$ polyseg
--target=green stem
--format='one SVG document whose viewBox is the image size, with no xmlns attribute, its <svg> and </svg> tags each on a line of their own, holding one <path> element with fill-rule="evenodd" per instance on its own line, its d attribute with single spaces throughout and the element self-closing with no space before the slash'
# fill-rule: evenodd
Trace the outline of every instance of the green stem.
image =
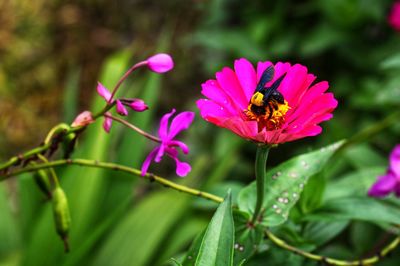
<svg viewBox="0 0 400 266">
<path fill-rule="evenodd" d="M 257 195 L 256 204 L 252 220 L 253 225 L 257 220 L 259 216 L 262 206 L 264 199 L 265 188 L 266 170 L 266 163 L 268 158 L 268 154 L 270 149 L 270 146 L 266 145 L 259 145 L 257 149 L 256 155 L 255 166 L 255 171 L 257 191 Z"/>
<path fill-rule="evenodd" d="M 87 126 L 71 127 L 64 123 L 62 123 L 55 126 L 50 130 L 45 139 L 44 144 L 41 145 L 23 153 L 12 157 L 7 161 L 1 164 L 0 165 L 0 171 L 8 168 L 17 164 L 22 161 L 30 158 L 37 155 L 45 152 L 51 148 L 51 140 L 55 135 L 55 134 L 59 133 L 63 131 L 65 135 L 75 132 L 83 130 Z M 115 102 L 108 104 L 104 109 L 93 115 L 94 120 L 102 116 L 115 105 Z"/>
<path fill-rule="evenodd" d="M 265 234 L 273 243 L 282 248 L 297 254 L 312 260 L 319 261 L 330 265 L 343 266 L 369 265 L 377 263 L 381 258 L 385 256 L 397 247 L 400 243 L 400 236 L 397 237 L 384 247 L 372 257 L 356 260 L 349 261 L 347 260 L 340 260 L 328 257 L 326 257 L 307 252 L 292 246 L 288 244 L 283 240 L 274 235 L 273 233 L 266 229 Z"/>
<path fill-rule="evenodd" d="M 23 173 L 36 171 L 42 169 L 57 167 L 64 165 L 78 165 L 91 167 L 108 169 L 125 172 L 132 175 L 145 178 L 158 183 L 162 184 L 162 185 L 179 191 L 210 200 L 220 203 L 224 200 L 222 198 L 212 194 L 195 189 L 182 185 L 177 184 L 171 181 L 159 176 L 149 173 L 142 176 L 140 170 L 117 164 L 105 162 L 100 162 L 95 160 L 79 159 L 66 159 L 64 160 L 58 160 L 46 163 L 36 164 L 32 166 L 26 167 L 7 174 L 0 176 L 0 181 L 6 180 L 12 176 L 19 175 Z"/>
</svg>

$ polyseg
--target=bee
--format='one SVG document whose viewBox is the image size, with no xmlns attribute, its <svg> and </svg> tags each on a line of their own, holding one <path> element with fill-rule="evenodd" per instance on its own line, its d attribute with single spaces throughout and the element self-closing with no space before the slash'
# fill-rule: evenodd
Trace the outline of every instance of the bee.
<svg viewBox="0 0 400 266">
<path fill-rule="evenodd" d="M 260 80 L 250 101 L 249 110 L 253 113 L 258 116 L 262 115 L 266 115 L 268 109 L 268 120 L 272 117 L 274 110 L 278 110 L 279 108 L 278 104 L 286 104 L 283 96 L 277 89 L 281 83 L 286 74 L 286 73 L 279 77 L 270 87 L 265 87 L 266 83 L 270 82 L 274 78 L 275 71 L 273 66 L 269 66 L 263 73 Z"/>
</svg>

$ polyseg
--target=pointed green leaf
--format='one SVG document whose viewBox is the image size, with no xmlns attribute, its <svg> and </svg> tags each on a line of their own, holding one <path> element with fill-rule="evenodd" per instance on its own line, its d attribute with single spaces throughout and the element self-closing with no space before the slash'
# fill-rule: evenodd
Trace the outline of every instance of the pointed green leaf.
<svg viewBox="0 0 400 266">
<path fill-rule="evenodd" d="M 163 238 L 175 224 L 179 222 L 179 218 L 183 215 L 190 202 L 189 196 L 178 193 L 174 191 L 166 191 L 165 190 L 149 195 L 144 199 L 123 218 L 119 223 L 115 224 L 115 228 L 111 233 L 104 244 L 100 248 L 97 256 L 94 260 L 94 265 L 132 265 L 136 266 L 145 265 L 151 265 L 150 261 L 153 257 L 162 241 Z"/>
<path fill-rule="evenodd" d="M 203 266 L 216 265 L 222 266 L 227 265 L 233 265 L 234 234 L 234 223 L 232 214 L 231 199 L 231 195 L 229 191 L 225 199 L 220 205 L 216 211 L 210 223 L 207 228 L 201 243 L 200 248 L 195 260 L 195 265 Z"/>
<path fill-rule="evenodd" d="M 335 198 L 328 201 L 319 209 L 314 213 L 304 217 L 305 220 L 318 220 L 325 221 L 346 220 L 350 219 L 381 223 L 382 222 L 397 224 L 400 224 L 400 210 L 395 206 L 382 200 L 371 198 L 366 196 L 362 197 Z"/>
<path fill-rule="evenodd" d="M 290 210 L 298 200 L 303 189 L 309 178 L 320 171 L 334 153 L 344 142 L 341 141 L 316 151 L 301 155 L 287 161 L 267 172 L 262 217 L 262 224 L 266 226 L 276 226 L 286 221 Z M 253 214 L 256 200 L 256 184 L 253 182 L 240 192 L 238 199 L 239 209 Z"/>
</svg>

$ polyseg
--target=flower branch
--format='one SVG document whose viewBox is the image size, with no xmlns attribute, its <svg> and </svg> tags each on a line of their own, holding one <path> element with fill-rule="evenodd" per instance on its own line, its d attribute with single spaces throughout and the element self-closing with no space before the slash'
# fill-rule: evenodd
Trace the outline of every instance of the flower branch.
<svg viewBox="0 0 400 266">
<path fill-rule="evenodd" d="M 302 250 L 292 246 L 288 244 L 283 240 L 278 237 L 268 230 L 265 230 L 265 235 L 276 245 L 282 248 L 306 258 L 328 264 L 328 265 L 345 266 L 370 265 L 377 263 L 381 259 L 395 249 L 400 243 L 400 236 L 398 236 L 374 255 L 374 256 L 367 258 L 356 260 L 346 261 L 348 260 L 341 260 L 323 256 L 318 255 L 308 252 Z"/>
<path fill-rule="evenodd" d="M 95 160 L 81 159 L 65 159 L 63 160 L 58 160 L 46 163 L 37 164 L 23 168 L 7 174 L 0 176 L 0 181 L 5 180 L 13 176 L 16 176 L 28 172 L 33 172 L 42 169 L 57 167 L 65 165 L 76 165 L 99 168 L 115 170 L 116 171 L 121 171 L 138 177 L 142 177 L 147 179 L 152 182 L 156 182 L 162 185 L 176 190 L 182 192 L 203 198 L 219 203 L 223 201 L 223 198 L 217 196 L 212 194 L 182 185 L 176 183 L 159 176 L 155 175 L 151 173 L 147 173 L 143 175 L 141 171 L 137 169 L 113 163 L 105 162 L 100 162 Z"/>
</svg>

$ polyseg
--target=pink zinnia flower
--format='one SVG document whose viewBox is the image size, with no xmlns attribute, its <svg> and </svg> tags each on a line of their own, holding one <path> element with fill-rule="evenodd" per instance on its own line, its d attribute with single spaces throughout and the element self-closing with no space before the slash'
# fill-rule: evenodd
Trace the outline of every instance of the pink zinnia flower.
<svg viewBox="0 0 400 266">
<path fill-rule="evenodd" d="M 166 154 L 170 157 L 175 160 L 176 164 L 176 171 L 177 175 L 182 177 L 187 175 L 191 171 L 191 166 L 187 163 L 179 161 L 178 156 L 178 152 L 177 148 L 178 146 L 185 155 L 190 151 L 186 144 L 180 141 L 174 139 L 182 130 L 186 130 L 190 125 L 194 118 L 194 112 L 183 112 L 174 117 L 169 127 L 169 120 L 171 116 L 175 113 L 175 108 L 169 113 L 165 114 L 160 121 L 160 125 L 158 133 L 160 140 L 160 144 L 151 151 L 145 160 L 142 166 L 142 175 L 145 175 L 150 165 L 151 161 L 160 162 L 164 154 Z"/>
<path fill-rule="evenodd" d="M 369 196 L 376 197 L 382 197 L 386 196 L 392 192 L 394 192 L 397 197 L 400 197 L 400 145 L 396 145 L 392 151 L 389 158 L 389 166 L 386 175 L 379 176 L 377 181 L 372 185 L 368 193 Z"/>
<path fill-rule="evenodd" d="M 201 115 L 205 120 L 230 130 L 242 137 L 259 143 L 272 144 L 278 144 L 320 134 L 322 130 L 318 124 L 332 118 L 332 112 L 337 106 L 337 102 L 332 93 L 326 93 L 329 86 L 326 80 L 312 85 L 316 78 L 313 74 L 309 74 L 306 67 L 299 64 L 292 65 L 288 63 L 279 62 L 274 65 L 270 62 L 259 62 L 256 70 L 248 60 L 242 58 L 235 61 L 233 70 L 227 67 L 216 73 L 216 80 L 209 80 L 202 84 L 202 94 L 209 99 L 198 99 L 197 104 Z"/>
<path fill-rule="evenodd" d="M 400 1 L 396 1 L 393 5 L 390 12 L 388 16 L 388 22 L 395 30 L 400 31 Z"/>
</svg>

